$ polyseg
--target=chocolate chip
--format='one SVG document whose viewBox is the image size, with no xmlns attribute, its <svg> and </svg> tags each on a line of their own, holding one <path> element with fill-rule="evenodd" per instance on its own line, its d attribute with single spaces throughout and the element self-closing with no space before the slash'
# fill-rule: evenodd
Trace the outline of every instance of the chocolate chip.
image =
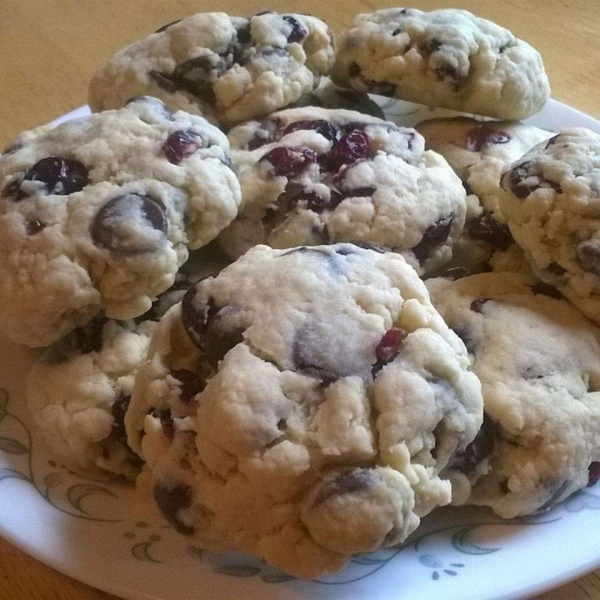
<svg viewBox="0 0 600 600">
<path fill-rule="evenodd" d="M 197 135 L 193 132 L 180 130 L 170 134 L 163 145 L 162 149 L 167 159 L 174 164 L 180 164 L 183 159 L 195 153 L 201 146 L 201 141 Z"/>
<path fill-rule="evenodd" d="M 124 422 L 125 416 L 130 402 L 131 396 L 129 395 L 121 394 L 114 402 L 111 408 L 111 414 L 114 420 L 113 422 L 111 436 L 125 447 L 128 447 L 127 438 L 127 434 Z"/>
<path fill-rule="evenodd" d="M 490 212 L 484 211 L 477 217 L 469 221 L 467 227 L 467 231 L 470 237 L 477 240 L 489 243 L 495 248 L 502 250 L 506 250 L 510 245 L 514 243 L 514 239 L 507 224 L 500 223 L 494 218 Z"/>
<path fill-rule="evenodd" d="M 128 193 L 110 200 L 98 211 L 91 225 L 91 233 L 94 243 L 122 255 L 131 255 L 154 251 L 160 247 L 166 238 L 168 227 L 167 217 L 163 205 L 148 196 L 134 193 Z"/>
<path fill-rule="evenodd" d="M 31 221 L 27 221 L 26 228 L 27 234 L 31 236 L 35 235 L 41 231 L 46 228 L 46 224 L 39 220 L 37 219 Z"/>
<path fill-rule="evenodd" d="M 157 86 L 166 91 L 170 93 L 176 92 L 179 88 L 178 83 L 169 76 L 160 72 L 155 70 L 150 70 L 148 74 L 149 79 L 153 81 Z"/>
<path fill-rule="evenodd" d="M 236 30 L 237 40 L 241 44 L 249 44 L 251 40 L 251 26 L 249 20 L 247 23 Z"/>
<path fill-rule="evenodd" d="M 316 497 L 313 504 L 313 508 L 318 506 L 331 498 L 363 491 L 372 487 L 375 482 L 375 477 L 370 469 L 366 468 L 355 468 L 340 473 L 334 478 L 325 483 Z"/>
<path fill-rule="evenodd" d="M 212 365 L 216 367 L 221 359 L 233 348 L 244 341 L 243 335 L 246 329 L 238 324 L 235 318 L 237 313 L 233 307 L 225 307 L 218 310 L 214 317 L 208 321 L 206 331 L 204 338 L 204 349 L 208 359 Z"/>
<path fill-rule="evenodd" d="M 284 15 L 282 19 L 292 26 L 292 30 L 287 39 L 288 43 L 301 43 L 307 38 L 309 33 L 307 29 L 296 19 L 288 15 Z"/>
<path fill-rule="evenodd" d="M 472 128 L 466 135 L 466 149 L 473 152 L 480 152 L 484 146 L 491 145 L 495 145 L 508 143 L 511 139 L 511 136 L 506 132 L 495 129 L 487 125 L 483 125 Z"/>
<path fill-rule="evenodd" d="M 212 81 L 225 72 L 225 65 L 223 60 L 217 56 L 213 55 L 203 55 L 188 60 L 177 65 L 171 77 L 178 85 L 182 89 L 194 95 L 200 99 L 207 102 L 213 102 L 215 98 L 212 86 Z"/>
<path fill-rule="evenodd" d="M 206 304 L 198 308 L 195 307 L 194 300 L 196 294 L 196 290 L 193 286 L 185 295 L 182 301 L 181 316 L 183 325 L 191 340 L 198 348 L 204 350 L 205 346 L 205 339 L 209 324 L 220 309 L 215 305 L 214 299 L 210 298 Z"/>
<path fill-rule="evenodd" d="M 87 167 L 77 160 L 58 157 L 48 157 L 37 162 L 25 172 L 23 179 L 17 184 L 14 180 L 3 191 L 3 196 L 13 196 L 13 200 L 21 200 L 26 194 L 19 189 L 22 181 L 33 181 L 42 183 L 44 193 L 51 195 L 68 195 L 80 191 L 90 183 Z"/>
<path fill-rule="evenodd" d="M 480 463 L 492 454 L 495 445 L 496 429 L 495 425 L 485 413 L 484 415 L 482 426 L 471 443 L 461 452 L 456 453 L 449 462 L 448 469 L 454 470 L 468 476 L 474 472 Z"/>
<path fill-rule="evenodd" d="M 580 242 L 577 246 L 577 256 L 580 263 L 584 270 L 600 275 L 600 239 L 591 239 Z"/>
<path fill-rule="evenodd" d="M 423 261 L 427 259 L 434 248 L 438 247 L 446 241 L 450 233 L 453 220 L 452 214 L 442 218 L 437 221 L 425 231 L 421 240 L 412 250 L 415 256 L 419 261 Z"/>
<path fill-rule="evenodd" d="M 193 493 L 191 487 L 182 483 L 173 487 L 169 487 L 160 484 L 156 484 L 153 489 L 153 497 L 159 509 L 165 518 L 175 529 L 178 532 L 185 535 L 192 535 L 194 532 L 194 528 L 187 525 L 180 520 L 179 515 L 179 511 L 187 508 L 192 504 Z"/>
<path fill-rule="evenodd" d="M 182 403 L 188 405 L 194 401 L 196 395 L 203 391 L 206 384 L 199 376 L 198 374 L 186 369 L 178 369 L 171 372 L 171 376 L 180 382 L 180 396 L 179 398 Z"/>
<path fill-rule="evenodd" d="M 516 197 L 523 199 L 538 189 L 543 188 L 550 188 L 559 193 L 563 193 L 560 185 L 544 177 L 539 168 L 533 161 L 526 161 L 514 167 L 503 176 L 501 180 L 501 185 L 504 190 L 510 189 Z"/>
<path fill-rule="evenodd" d="M 326 120 L 302 120 L 291 123 L 284 129 L 283 134 L 284 136 L 299 130 L 311 130 L 316 132 L 328 140 L 334 142 L 339 140 L 342 136 L 342 132 L 338 127 Z"/>
<path fill-rule="evenodd" d="M 473 300 L 470 305 L 470 310 L 476 313 L 481 313 L 482 311 L 482 306 L 487 302 L 491 300 L 491 298 L 479 298 L 474 300 Z"/>
<path fill-rule="evenodd" d="M 374 378 L 379 371 L 380 371 L 382 367 L 393 361 L 397 357 L 400 352 L 401 347 L 408 334 L 405 330 L 394 327 L 386 332 L 378 344 L 375 349 L 376 362 L 372 368 L 372 374 Z"/>
<path fill-rule="evenodd" d="M 593 462 L 589 465 L 588 472 L 589 473 L 587 487 L 591 487 L 595 485 L 600 479 L 600 462 Z"/>
<path fill-rule="evenodd" d="M 558 289 L 551 285 L 547 283 L 541 281 L 531 286 L 531 290 L 535 295 L 539 294 L 547 296 L 556 299 L 560 300 L 565 299 L 563 295 Z"/>
</svg>

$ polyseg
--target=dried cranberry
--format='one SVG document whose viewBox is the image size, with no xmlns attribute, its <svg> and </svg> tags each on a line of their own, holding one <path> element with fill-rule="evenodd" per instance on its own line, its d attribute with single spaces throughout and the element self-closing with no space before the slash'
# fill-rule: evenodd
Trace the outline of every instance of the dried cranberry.
<svg viewBox="0 0 600 600">
<path fill-rule="evenodd" d="M 416 258 L 420 261 L 426 260 L 429 256 L 432 250 L 446 241 L 450 233 L 453 220 L 453 215 L 449 215 L 440 219 L 426 230 L 421 240 L 412 250 Z"/>
<path fill-rule="evenodd" d="M 380 371 L 382 367 L 394 360 L 399 354 L 402 344 L 407 337 L 408 333 L 402 329 L 398 328 L 392 328 L 386 332 L 378 344 L 375 349 L 375 353 L 377 361 L 372 368 L 372 375 L 374 376 Z"/>
<path fill-rule="evenodd" d="M 35 220 L 31 221 L 27 221 L 26 230 L 28 235 L 33 236 L 40 232 L 46 228 L 46 224 L 36 218 Z"/>
<path fill-rule="evenodd" d="M 183 159 L 193 154 L 201 145 L 197 135 L 190 131 L 179 130 L 169 135 L 162 148 L 165 155 L 170 162 L 174 164 L 180 164 Z"/>
<path fill-rule="evenodd" d="M 580 242 L 577 246 L 577 255 L 580 263 L 585 270 L 600 275 L 600 240 L 593 239 L 595 240 L 587 240 Z"/>
<path fill-rule="evenodd" d="M 466 475 L 470 475 L 482 461 L 492 454 L 495 442 L 495 427 L 493 422 L 484 414 L 482 426 L 471 443 L 466 447 L 464 451 L 455 454 L 448 464 L 448 468 L 457 471 Z"/>
<path fill-rule="evenodd" d="M 334 143 L 327 159 L 327 166 L 330 171 L 337 171 L 345 165 L 351 165 L 362 159 L 370 158 L 372 152 L 371 143 L 369 138 L 365 132 L 360 130 L 353 130 L 341 137 L 338 141 Z"/>
<path fill-rule="evenodd" d="M 367 490 L 374 484 L 375 480 L 372 470 L 365 468 L 355 468 L 340 473 L 324 484 L 314 501 L 313 508 L 334 497 L 354 493 Z"/>
<path fill-rule="evenodd" d="M 473 300 L 470 305 L 470 310 L 477 313 L 481 313 L 482 311 L 482 306 L 492 298 L 479 298 L 474 300 Z"/>
<path fill-rule="evenodd" d="M 114 420 L 112 427 L 112 437 L 123 445 L 128 447 L 127 440 L 127 434 L 124 422 L 125 415 L 129 405 L 131 397 L 130 395 L 121 394 L 114 402 L 111 408 L 111 414 Z"/>
<path fill-rule="evenodd" d="M 148 196 L 132 193 L 114 198 L 105 204 L 97 213 L 91 227 L 92 238 L 95 244 L 106 248 L 118 254 L 127 255 L 137 254 L 156 250 L 166 237 L 168 229 L 168 223 L 165 211 L 162 205 Z"/>
<path fill-rule="evenodd" d="M 501 181 L 501 185 L 504 190 L 508 188 L 519 198 L 524 199 L 537 189 L 544 188 L 551 188 L 559 193 L 563 193 L 560 185 L 547 179 L 540 173 L 539 169 L 535 163 L 531 161 L 526 161 L 514 167 L 504 175 Z"/>
<path fill-rule="evenodd" d="M 533 294 L 537 295 L 538 294 L 544 295 L 559 300 L 564 299 L 563 295 L 558 289 L 551 285 L 547 283 L 541 281 L 531 286 L 531 290 Z"/>
<path fill-rule="evenodd" d="M 315 131 L 321 135 L 326 139 L 332 141 L 337 141 L 342 137 L 342 133 L 340 129 L 328 121 L 324 120 L 302 120 L 290 124 L 284 129 L 283 134 L 284 135 L 300 130 L 311 130 Z"/>
<path fill-rule="evenodd" d="M 194 307 L 194 300 L 196 291 L 193 286 L 185 295 L 182 301 L 182 305 L 181 314 L 182 322 L 192 342 L 203 351 L 205 347 L 205 338 L 209 323 L 212 320 L 219 310 L 215 305 L 214 301 L 211 297 L 206 304 L 199 308 Z"/>
<path fill-rule="evenodd" d="M 266 162 L 272 165 L 274 176 L 280 176 L 293 177 L 298 175 L 317 162 L 317 154 L 312 150 L 305 147 L 279 146 L 270 151 L 261 158 L 260 162 Z"/>
<path fill-rule="evenodd" d="M 183 484 L 179 484 L 174 487 L 167 487 L 160 484 L 156 484 L 153 489 L 153 497 L 159 509 L 168 522 L 174 527 L 177 532 L 186 535 L 192 535 L 194 532 L 194 528 L 187 525 L 182 522 L 179 517 L 179 511 L 187 508 L 191 505 L 193 496 L 192 489 L 187 485 Z"/>
<path fill-rule="evenodd" d="M 46 194 L 63 195 L 68 195 L 79 191 L 89 184 L 88 169 L 78 160 L 55 157 L 48 157 L 39 161 L 27 170 L 22 180 L 43 182 Z M 21 199 L 26 196 L 20 189 L 21 182 L 12 181 L 3 191 L 4 196 L 19 196 L 14 200 Z"/>
<path fill-rule="evenodd" d="M 195 396 L 203 390 L 205 386 L 205 382 L 200 378 L 198 374 L 186 369 L 179 369 L 171 372 L 171 376 L 180 382 L 180 401 L 184 404 L 189 405 L 194 400 Z"/>
<path fill-rule="evenodd" d="M 155 32 L 156 33 L 161 33 L 165 31 L 172 26 L 182 21 L 179 19 L 168 23 L 158 28 Z"/>
<path fill-rule="evenodd" d="M 490 212 L 485 211 L 480 215 L 468 222 L 467 231 L 471 238 L 489 243 L 495 248 L 506 250 L 515 241 L 507 225 L 499 222 L 492 216 Z"/>
<path fill-rule="evenodd" d="M 507 143 L 511 140 L 511 136 L 506 132 L 492 128 L 486 125 L 483 125 L 472 128 L 466 135 L 466 149 L 473 152 L 480 152 L 484 146 L 492 144 L 503 144 Z"/>
<path fill-rule="evenodd" d="M 285 15 L 281 18 L 285 21 L 292 26 L 292 30 L 287 39 L 288 43 L 302 43 L 308 36 L 308 31 L 298 20 L 293 17 Z"/>
<path fill-rule="evenodd" d="M 591 487 L 595 485 L 600 479 L 600 462 L 592 462 L 589 466 L 588 470 L 589 474 L 588 480 L 587 487 Z"/>
</svg>

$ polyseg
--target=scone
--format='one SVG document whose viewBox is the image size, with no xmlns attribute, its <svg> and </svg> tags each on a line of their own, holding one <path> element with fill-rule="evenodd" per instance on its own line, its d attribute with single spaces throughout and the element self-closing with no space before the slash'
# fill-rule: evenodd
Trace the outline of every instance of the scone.
<svg viewBox="0 0 600 600">
<path fill-rule="evenodd" d="M 331 76 L 335 84 L 424 104 L 503 119 L 522 119 L 539 112 L 549 97 L 550 88 L 541 57 L 536 50 L 507 30 L 487 20 L 479 18 L 464 10 L 448 9 L 426 12 L 409 8 L 391 8 L 356 16 L 349 29 L 341 36 Z"/>
<path fill-rule="evenodd" d="M 97 73 L 90 83 L 89 104 L 94 111 L 119 108 L 136 95 L 151 95 L 161 99 L 172 108 L 202 115 L 212 122 L 229 125 L 269 113 L 287 106 L 317 87 L 320 75 L 327 73 L 333 61 L 333 36 L 325 22 L 311 16 L 295 14 L 279 14 L 268 10 L 249 18 L 232 17 L 222 12 L 197 14 L 162 28 L 152 35 L 121 50 Z"/>
<path fill-rule="evenodd" d="M 43 439 L 57 461 L 68 468 L 75 470 L 99 468 L 131 480 L 139 473 L 143 461 L 127 446 L 124 418 L 131 394 L 136 371 L 146 359 L 151 335 L 158 321 L 170 307 L 181 300 L 189 287 L 201 279 L 217 272 L 225 263 L 223 257 L 217 254 L 198 251 L 177 275 L 175 284 L 166 292 L 161 295 L 146 314 L 133 320 L 119 322 L 99 316 L 85 326 L 74 330 L 69 336 L 47 349 L 36 361 L 27 376 L 26 395 L 29 411 Z"/>
<path fill-rule="evenodd" d="M 426 148 L 437 152 L 443 156 L 461 179 L 468 193 L 474 195 L 468 199 L 465 229 L 453 248 L 453 257 L 447 268 L 462 265 L 472 273 L 488 269 L 496 254 L 502 254 L 515 243 L 499 207 L 498 195 L 502 193 L 500 182 L 501 174 L 510 164 L 519 159 L 535 145 L 552 137 L 554 133 L 523 123 L 511 121 L 481 121 L 465 117 L 431 119 L 419 123 L 416 128 L 425 138 Z"/>
<path fill-rule="evenodd" d="M 148 362 L 139 370 L 126 421 L 129 443 L 147 462 L 153 496 L 158 508 L 180 533 L 195 536 L 194 543 L 213 550 L 233 549 L 257 555 L 295 575 L 308 578 L 342 569 L 352 554 L 393 546 L 415 529 L 421 516 L 450 501 L 450 484 L 438 475 L 455 453 L 465 449 L 481 425 L 482 409 L 479 381 L 470 371 L 465 347 L 431 306 L 424 283 L 400 255 L 360 248 L 352 243 L 278 250 L 258 245 L 214 278 L 199 283 L 160 322 L 153 337 Z"/>
<path fill-rule="evenodd" d="M 523 248 L 534 271 L 542 280 L 558 288 L 578 309 L 595 322 L 600 323 L 600 135 L 584 128 L 573 128 L 553 137 L 547 142 L 537 146 L 510 167 L 501 180 L 505 192 L 500 197 L 501 209 L 518 244 Z"/>
<path fill-rule="evenodd" d="M 240 200 L 240 186 L 230 166 L 229 144 L 225 135 L 201 117 L 167 110 L 159 100 L 142 97 L 125 108 L 70 121 L 56 127 L 45 127 L 22 134 L 0 157 L 0 329 L 15 342 L 34 347 L 50 345 L 104 311 L 107 317 L 122 320 L 137 317 L 149 309 L 155 297 L 173 284 L 177 270 L 188 258 L 188 248 L 196 249 L 210 242 L 236 216 Z"/>
<path fill-rule="evenodd" d="M 232 129 L 229 133 L 235 170 L 240 180 L 242 191 L 242 204 L 239 217 L 218 239 L 226 253 L 236 257 L 255 244 L 264 243 L 277 248 L 340 242 L 373 243 L 403 254 L 421 274 L 439 267 L 450 259 L 453 244 L 463 230 L 466 208 L 466 194 L 459 179 L 441 156 L 424 148 L 424 140 L 415 130 L 352 111 L 311 108 L 281 110 L 262 121 L 252 121 Z"/>
<path fill-rule="evenodd" d="M 490 506 L 498 515 L 507 518 L 543 512 L 581 488 L 596 481 L 600 454 L 600 331 L 565 300 L 555 288 L 522 275 L 487 273 L 456 280 L 436 279 L 427 282 L 433 302 L 447 323 L 464 341 L 470 354 L 473 371 L 481 381 L 485 414 L 483 428 L 466 452 L 453 458 L 443 475 L 453 480 L 453 502 Z"/>
</svg>

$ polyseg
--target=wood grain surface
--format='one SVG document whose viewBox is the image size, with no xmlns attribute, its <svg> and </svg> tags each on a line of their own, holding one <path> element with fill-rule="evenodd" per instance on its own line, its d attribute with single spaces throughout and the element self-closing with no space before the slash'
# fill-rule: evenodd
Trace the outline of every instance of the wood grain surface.
<svg viewBox="0 0 600 600">
<path fill-rule="evenodd" d="M 323 18 L 339 33 L 355 14 L 395 5 L 390 2 L 375 0 L 271 0 L 221 0 L 218 5 L 207 0 L 0 0 L 0 147 L 4 147 L 20 130 L 43 124 L 85 103 L 88 82 L 94 71 L 118 49 L 176 19 L 198 12 L 218 9 L 232 14 L 249 15 L 268 7 L 279 11 L 306 12 Z M 597 26 L 600 2 L 595 0 L 476 0 L 457 2 L 442 0 L 420 0 L 408 5 L 427 10 L 444 7 L 465 8 L 510 29 L 541 51 L 551 81 L 553 97 L 600 119 L 600 37 Z M 0 539 L 0 600 L 109 600 L 115 597 L 92 589 L 50 569 Z M 600 600 L 600 570 L 540 597 L 546 600 Z"/>
</svg>

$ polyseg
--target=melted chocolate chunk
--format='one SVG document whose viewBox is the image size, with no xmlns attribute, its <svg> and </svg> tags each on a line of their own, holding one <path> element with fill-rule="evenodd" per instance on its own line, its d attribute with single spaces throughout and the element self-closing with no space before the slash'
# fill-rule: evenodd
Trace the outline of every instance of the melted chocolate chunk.
<svg viewBox="0 0 600 600">
<path fill-rule="evenodd" d="M 434 248 L 438 247 L 446 241 L 450 233 L 453 220 L 453 215 L 449 215 L 440 219 L 426 230 L 420 242 L 412 248 L 414 255 L 420 262 L 426 260 L 429 256 Z"/>
<path fill-rule="evenodd" d="M 235 309 L 228 307 L 223 307 L 217 312 L 213 318 L 208 320 L 206 332 L 204 339 L 204 349 L 211 364 L 216 367 L 219 361 L 233 348 L 243 341 L 243 334 L 246 328 L 235 324 Z"/>
<path fill-rule="evenodd" d="M 98 352 L 102 349 L 103 341 L 103 330 L 107 320 L 105 317 L 97 317 L 86 325 L 75 329 L 69 337 L 69 343 L 74 347 L 82 354 L 88 354 L 92 352 Z"/>
<path fill-rule="evenodd" d="M 206 384 L 199 376 L 198 374 L 186 369 L 179 369 L 171 372 L 171 376 L 180 382 L 180 400 L 183 404 L 190 405 L 194 400 L 196 395 L 203 391 Z"/>
<path fill-rule="evenodd" d="M 547 283 L 541 281 L 531 286 L 531 290 L 535 295 L 539 294 L 547 296 L 556 299 L 560 300 L 565 299 L 563 295 L 558 289 L 551 285 Z"/>
<path fill-rule="evenodd" d="M 466 149 L 473 152 L 479 152 L 487 145 L 495 145 L 508 143 L 511 139 L 511 135 L 506 132 L 495 129 L 487 125 L 482 125 L 473 128 L 466 134 Z"/>
<path fill-rule="evenodd" d="M 220 309 L 216 306 L 213 299 L 209 298 L 208 303 L 198 308 L 195 307 L 193 301 L 196 295 L 196 291 L 193 286 L 185 295 L 182 301 L 181 316 L 183 325 L 191 340 L 198 348 L 204 350 L 205 346 L 205 339 L 209 324 Z"/>
<path fill-rule="evenodd" d="M 31 236 L 35 235 L 41 231 L 46 228 L 46 224 L 39 220 L 40 219 L 36 219 L 32 221 L 27 221 L 26 228 L 27 234 Z"/>
<path fill-rule="evenodd" d="M 253 138 L 248 142 L 248 150 L 254 150 L 272 142 L 275 141 L 278 130 L 278 123 L 272 119 L 267 119 L 261 123 Z"/>
<path fill-rule="evenodd" d="M 584 270 L 600 275 L 600 239 L 592 239 L 580 242 L 577 246 L 577 256 L 580 263 Z"/>
<path fill-rule="evenodd" d="M 208 55 L 203 55 L 188 60 L 178 65 L 175 69 L 171 77 L 177 84 L 179 88 L 184 90 L 207 102 L 213 102 L 215 98 L 212 86 L 212 81 L 224 73 L 226 68 L 223 60 L 217 57 Z"/>
<path fill-rule="evenodd" d="M 13 180 L 3 191 L 3 196 L 12 196 L 16 202 L 28 195 L 19 188 L 23 181 L 33 181 L 42 183 L 44 193 L 50 195 L 68 195 L 80 191 L 90 183 L 87 167 L 77 160 L 58 157 L 48 157 L 37 162 L 25 172 L 22 180 Z"/>
<path fill-rule="evenodd" d="M 127 395 L 121 394 L 113 404 L 111 408 L 111 414 L 114 420 L 113 422 L 111 435 L 113 438 L 124 446 L 128 448 L 127 438 L 127 434 L 124 422 L 125 415 L 127 411 L 130 402 L 131 396 Z"/>
<path fill-rule="evenodd" d="M 159 248 L 166 238 L 168 227 L 167 217 L 162 204 L 147 196 L 134 193 L 129 193 L 109 200 L 98 212 L 91 225 L 91 235 L 95 244 L 122 255 L 131 255 L 154 251 Z"/>
<path fill-rule="evenodd" d="M 477 217 L 468 222 L 467 231 L 471 238 L 491 244 L 495 248 L 502 250 L 506 250 L 515 241 L 507 224 L 500 223 L 494 218 L 490 212 L 484 211 Z"/>
<path fill-rule="evenodd" d="M 510 189 L 514 195 L 521 199 L 525 198 L 538 189 L 543 188 L 550 188 L 561 194 L 562 192 L 560 185 L 544 177 L 539 168 L 533 161 L 526 161 L 514 167 L 503 176 L 501 180 L 501 185 L 504 190 Z"/>
<path fill-rule="evenodd" d="M 186 525 L 179 517 L 179 511 L 187 508 L 191 505 L 193 496 L 192 489 L 188 486 L 184 484 L 179 484 L 174 487 L 167 487 L 160 484 L 156 484 L 153 489 L 153 497 L 156 504 L 167 521 L 174 527 L 176 531 L 184 535 L 192 535 L 194 532 L 194 528 Z"/>
<path fill-rule="evenodd" d="M 547 265 L 549 266 L 545 268 L 545 271 L 547 271 L 553 275 L 559 276 L 562 277 L 566 273 L 566 269 L 561 266 L 558 263 L 554 262 Z"/>
<path fill-rule="evenodd" d="M 153 81 L 157 86 L 166 91 L 170 93 L 176 92 L 179 88 L 178 82 L 177 82 L 169 76 L 160 72 L 155 70 L 150 70 L 148 74 L 149 79 Z"/>
<path fill-rule="evenodd" d="M 284 15 L 282 19 L 292 26 L 292 30 L 287 39 L 288 43 L 301 43 L 307 38 L 309 33 L 307 29 L 296 19 L 288 15 Z"/>
<path fill-rule="evenodd" d="M 375 477 L 371 469 L 364 468 L 355 468 L 339 474 L 333 479 L 324 484 L 319 493 L 314 500 L 313 507 L 316 507 L 334 497 L 365 491 L 372 487 L 375 482 Z"/>
<path fill-rule="evenodd" d="M 448 468 L 462 473 L 468 476 L 475 471 L 478 465 L 489 456 L 492 454 L 494 448 L 496 433 L 496 428 L 494 423 L 485 413 L 484 416 L 482 426 L 471 443 L 466 447 L 464 451 L 455 454 L 449 463 Z"/>
</svg>

